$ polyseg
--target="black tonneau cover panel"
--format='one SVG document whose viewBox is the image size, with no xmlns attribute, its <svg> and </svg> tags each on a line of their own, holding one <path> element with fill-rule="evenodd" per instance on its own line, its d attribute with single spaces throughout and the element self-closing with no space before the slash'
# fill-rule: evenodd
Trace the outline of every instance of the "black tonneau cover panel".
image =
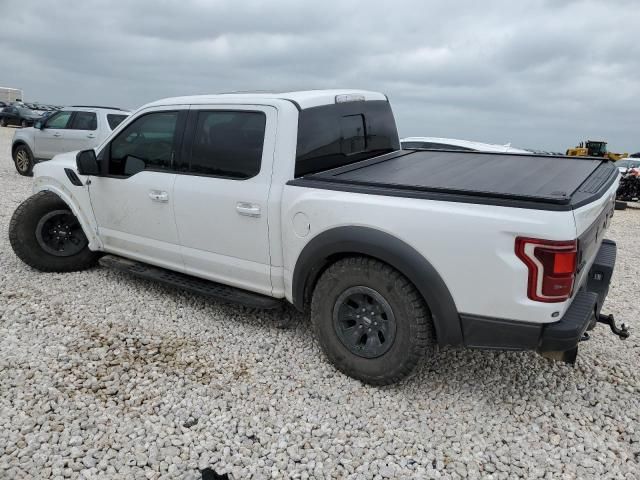
<svg viewBox="0 0 640 480">
<path fill-rule="evenodd" d="M 420 150 L 422 151 L 399 151 L 339 168 L 306 176 L 289 183 L 293 185 L 335 189 L 355 191 L 363 193 L 390 194 L 405 192 L 403 196 L 483 203 L 530 208 L 545 208 L 557 210 L 571 209 L 589 202 L 614 181 L 617 168 L 600 158 L 532 155 L 500 153 Z M 483 198 L 490 201 L 478 201 Z"/>
</svg>

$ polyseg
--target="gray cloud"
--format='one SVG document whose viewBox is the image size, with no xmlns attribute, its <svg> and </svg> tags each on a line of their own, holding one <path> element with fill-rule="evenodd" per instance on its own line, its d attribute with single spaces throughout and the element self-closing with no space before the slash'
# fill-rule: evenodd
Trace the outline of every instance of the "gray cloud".
<svg viewBox="0 0 640 480">
<path fill-rule="evenodd" d="M 139 0 L 135 2 L 78 1 L 50 2 L 0 0 L 3 23 L 0 33 L 0 84 L 23 88 L 27 99 L 48 102 L 113 104 L 133 108 L 158 98 L 176 95 L 254 89 L 320 88 L 343 87 L 382 90 L 391 98 L 401 135 L 446 136 L 558 150 L 562 150 L 586 137 L 606 138 L 612 150 L 639 151 L 637 112 L 640 96 L 640 44 L 637 40 L 640 13 L 635 0 L 568 1 L 548 0 L 508 1 L 442 1 L 368 2 L 327 0 L 323 2 L 277 1 L 167 1 Z"/>
</svg>

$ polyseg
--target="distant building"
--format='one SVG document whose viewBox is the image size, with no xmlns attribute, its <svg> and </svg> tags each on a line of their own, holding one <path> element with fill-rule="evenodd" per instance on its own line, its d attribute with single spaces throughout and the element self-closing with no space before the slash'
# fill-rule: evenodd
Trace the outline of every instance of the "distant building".
<svg viewBox="0 0 640 480">
<path fill-rule="evenodd" d="M 17 100 L 23 101 L 23 93 L 21 89 L 12 88 L 6 87 L 0 87 L 0 101 L 8 102 L 19 101 Z"/>
</svg>

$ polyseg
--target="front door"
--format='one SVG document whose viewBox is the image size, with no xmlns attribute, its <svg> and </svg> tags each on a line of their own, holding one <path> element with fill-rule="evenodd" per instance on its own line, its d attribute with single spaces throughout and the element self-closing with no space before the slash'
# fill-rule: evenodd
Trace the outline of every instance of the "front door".
<svg viewBox="0 0 640 480">
<path fill-rule="evenodd" d="M 179 164 L 174 191 L 176 223 L 178 228 L 186 271 L 197 276 L 266 294 L 271 294 L 270 261 L 268 227 L 268 205 L 275 141 L 276 110 L 272 107 L 235 105 L 230 107 L 191 106 L 181 164 Z"/>
<path fill-rule="evenodd" d="M 100 235 L 105 251 L 175 270 L 183 271 L 183 266 L 174 216 L 174 183 L 176 178 L 174 163 L 186 113 L 182 107 L 176 107 L 171 110 L 149 110 L 142 112 L 102 149 L 98 156 L 103 174 L 92 179 L 89 188 L 90 197 Z"/>
</svg>

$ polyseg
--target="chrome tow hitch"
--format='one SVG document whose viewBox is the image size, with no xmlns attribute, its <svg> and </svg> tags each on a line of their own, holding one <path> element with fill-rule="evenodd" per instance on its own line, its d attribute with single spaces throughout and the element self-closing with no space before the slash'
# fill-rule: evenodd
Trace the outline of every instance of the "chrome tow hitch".
<svg viewBox="0 0 640 480">
<path fill-rule="evenodd" d="M 598 317 L 598 322 L 608 325 L 613 333 L 617 335 L 621 339 L 623 340 L 629 337 L 630 335 L 629 331 L 625 324 L 623 323 L 618 327 L 615 322 L 614 316 L 611 314 L 607 315 L 601 314 Z"/>
</svg>

